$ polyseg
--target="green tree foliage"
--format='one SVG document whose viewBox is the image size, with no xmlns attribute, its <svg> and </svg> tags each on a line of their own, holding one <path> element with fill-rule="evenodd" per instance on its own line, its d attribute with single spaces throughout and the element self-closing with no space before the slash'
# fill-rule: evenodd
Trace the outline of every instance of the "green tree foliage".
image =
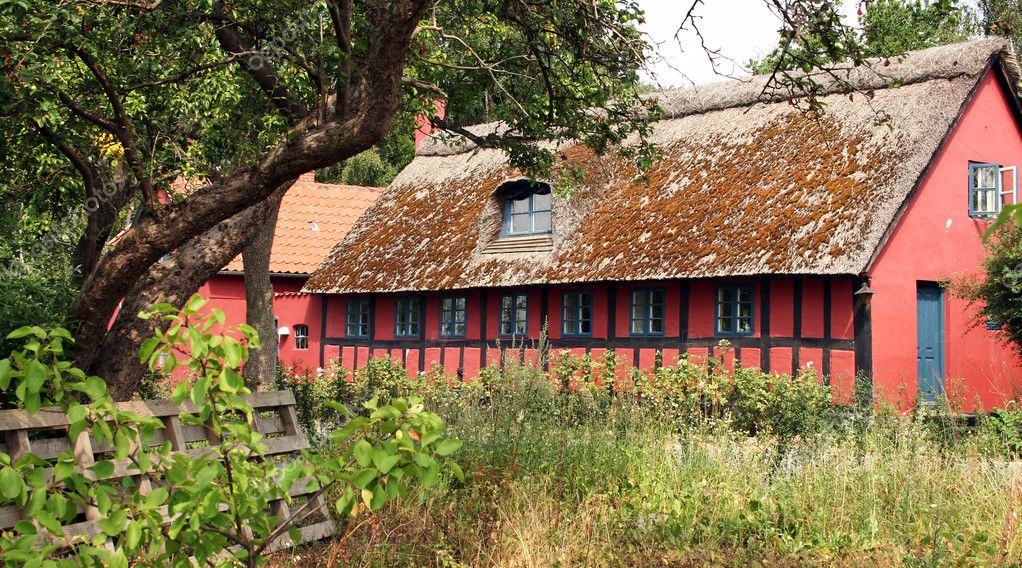
<svg viewBox="0 0 1022 568">
<path fill-rule="evenodd" d="M 914 50 L 968 40 L 978 29 L 975 16 L 971 9 L 957 0 L 871 0 L 860 7 L 858 23 L 860 29 L 841 38 L 830 37 L 816 33 L 785 33 L 782 29 L 780 45 L 764 58 L 750 61 L 747 65 L 755 74 L 767 74 L 797 70 L 807 71 L 813 68 L 850 59 L 846 49 L 865 57 L 888 57 Z M 846 47 L 830 50 L 827 45 L 836 41 Z"/>
<path fill-rule="evenodd" d="M 924 48 L 966 41 L 978 31 L 975 15 L 970 8 L 955 0 L 939 0 L 935 1 L 875 0 L 870 2 L 860 18 L 863 40 L 869 53 L 878 57 L 886 57 Z"/>
<path fill-rule="evenodd" d="M 644 17 L 635 2 L 572 0 L 554 3 L 396 0 L 380 5 L 342 0 L 103 2 L 28 0 L 0 4 L 0 144 L 19 176 L 0 176 L 0 194 L 61 209 L 95 224 L 97 215 L 83 212 L 84 204 L 107 182 L 115 185 L 133 222 L 115 245 L 104 248 L 112 231 L 103 222 L 88 240 L 101 255 L 81 271 L 83 290 L 73 304 L 80 364 L 98 372 L 100 361 L 123 360 L 125 353 L 109 353 L 129 336 L 146 336 L 126 321 L 109 336 L 105 331 L 118 303 L 137 296 L 182 297 L 180 289 L 203 279 L 184 275 L 215 273 L 223 264 L 182 247 L 265 201 L 275 189 L 305 171 L 325 169 L 375 147 L 382 161 L 398 169 L 412 157 L 408 144 L 386 139 L 394 124 L 410 139 L 412 116 L 432 113 L 438 98 L 454 109 L 472 106 L 486 88 L 498 94 L 500 114 L 514 133 L 472 135 L 480 144 L 507 149 L 514 164 L 532 173 L 551 169 L 554 153 L 537 145 L 554 131 L 605 152 L 646 131 L 650 115 L 634 89 L 647 47 L 637 27 Z M 161 206 L 155 194 L 180 176 L 209 181 L 203 189 Z M 372 156 L 362 156 L 346 176 L 353 181 L 383 183 L 391 173 L 372 170 Z M 181 260 L 181 280 L 160 276 L 159 259 L 168 254 Z M 434 126 L 454 130 L 476 118 L 455 112 Z M 640 136 L 634 150 L 636 158 L 648 161 L 654 151 Z M 251 221 L 226 228 L 233 236 L 260 224 Z"/>
<path fill-rule="evenodd" d="M 987 322 L 994 322 L 1000 325 L 1000 334 L 1013 345 L 1018 352 L 1022 353 L 1022 225 L 1012 220 L 1009 215 L 995 230 L 988 234 L 986 244 L 989 254 L 983 261 L 984 275 L 981 279 L 972 279 L 953 283 L 952 290 L 981 308 L 976 324 L 981 325 Z"/>
<path fill-rule="evenodd" d="M 67 330 L 27 327 L 15 331 L 8 339 L 24 339 L 24 348 L 0 361 L 0 389 L 32 415 L 45 406 L 54 406 L 68 415 L 70 440 L 83 433 L 112 448 L 111 457 L 81 470 L 71 448 L 57 457 L 50 476 L 50 464 L 30 453 L 15 459 L 0 452 L 0 504 L 19 506 L 28 518 L 0 534 L 0 554 L 5 566 L 46 567 L 69 566 L 126 568 L 130 565 L 191 567 L 195 558 L 199 565 L 256 567 L 264 563 L 268 546 L 285 535 L 297 538 L 292 530 L 316 502 L 295 503 L 292 515 L 284 519 L 267 513 L 270 500 L 291 500 L 291 487 L 304 478 L 313 496 L 337 495 L 332 508 L 343 520 L 380 509 L 388 501 L 407 495 L 415 487 L 436 485 L 442 469 L 461 479 L 461 468 L 446 458 L 460 447 L 460 441 L 444 437 L 444 423 L 435 415 L 424 411 L 419 399 L 396 399 L 382 406 L 374 399 L 364 403 L 365 413 L 357 416 L 336 402 L 332 406 L 349 417 L 343 426 L 329 435 L 334 448 L 326 454 L 307 454 L 283 464 L 266 458 L 267 446 L 254 426 L 254 411 L 243 396 L 249 393 L 238 371 L 251 348 L 258 348 L 258 337 L 248 325 L 225 329 L 223 312 L 199 313 L 206 301 L 196 295 L 181 311 L 169 305 L 155 306 L 149 317 L 165 318 L 171 325 L 168 331 L 146 341 L 140 356 L 150 367 L 168 372 L 185 365 L 197 379 L 180 383 L 173 394 L 176 405 L 189 401 L 196 410 L 179 415 L 184 424 L 206 428 L 214 440 L 207 453 L 170 453 L 170 444 L 151 445 L 160 420 L 121 410 L 112 400 L 101 377 L 89 376 L 66 360 L 64 351 L 73 341 Z M 101 532 L 92 538 L 65 537 L 62 525 L 74 519 L 80 509 L 97 508 Z M 146 475 L 155 481 L 150 492 L 140 491 L 131 476 Z M 118 468 L 126 468 L 128 476 L 116 480 Z"/>
<path fill-rule="evenodd" d="M 47 327 L 56 327 L 63 324 L 70 309 L 76 289 L 67 256 L 57 253 L 37 258 L 29 265 L 19 262 L 12 263 L 13 268 L 2 276 L 0 288 L 0 337 L 4 338 L 16 329 L 29 325 L 41 325 Z M 5 339 L 0 339 L 0 352 L 9 352 L 12 345 Z"/>
<path fill-rule="evenodd" d="M 346 184 L 378 187 L 388 185 L 397 174 L 397 169 L 392 165 L 384 162 L 377 150 L 373 148 L 346 160 L 338 182 Z"/>
<path fill-rule="evenodd" d="M 1022 51 L 1022 2 L 1018 0 L 979 0 L 978 3 L 982 17 L 981 21 L 984 32 L 988 35 L 1008 37 L 1011 41 L 1017 53 Z"/>
</svg>

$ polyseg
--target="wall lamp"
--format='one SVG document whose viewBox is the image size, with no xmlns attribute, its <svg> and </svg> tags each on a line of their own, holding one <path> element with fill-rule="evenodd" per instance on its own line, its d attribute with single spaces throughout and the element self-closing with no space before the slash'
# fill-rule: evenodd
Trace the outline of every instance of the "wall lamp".
<svg viewBox="0 0 1022 568">
<path fill-rule="evenodd" d="M 868 307 L 875 292 L 875 290 L 870 287 L 868 281 L 864 281 L 860 288 L 854 292 L 855 298 L 861 301 L 863 305 Z"/>
</svg>

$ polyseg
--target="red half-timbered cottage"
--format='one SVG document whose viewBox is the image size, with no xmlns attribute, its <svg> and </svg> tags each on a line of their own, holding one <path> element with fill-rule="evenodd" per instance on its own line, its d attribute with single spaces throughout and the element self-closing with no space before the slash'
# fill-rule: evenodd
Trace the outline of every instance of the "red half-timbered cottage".
<svg viewBox="0 0 1022 568">
<path fill-rule="evenodd" d="M 980 271 L 983 235 L 1002 203 L 1014 201 L 1022 150 L 1017 61 L 1003 41 L 986 40 L 929 49 L 839 72 L 840 82 L 822 73 L 824 115 L 811 117 L 767 90 L 765 77 L 657 94 L 666 113 L 651 135 L 664 154 L 643 183 L 626 158 L 596 155 L 576 145 L 557 149 L 563 162 L 584 167 L 586 180 L 564 196 L 552 182 L 531 183 L 508 165 L 504 154 L 458 139 L 431 137 L 419 147 L 416 158 L 370 208 L 304 286 L 306 292 L 324 293 L 321 359 L 357 369 L 373 356 L 392 355 L 414 372 L 437 364 L 468 379 L 501 357 L 496 347 L 516 338 L 536 339 L 546 323 L 552 347 L 597 354 L 612 347 L 625 365 L 647 369 L 685 353 L 704 357 L 726 338 L 739 364 L 788 374 L 810 364 L 833 384 L 850 390 L 857 376 L 881 396 L 909 400 L 935 398 L 957 383 L 967 403 L 989 408 L 1022 394 L 1019 357 L 963 302 L 939 284 Z M 496 125 L 481 125 L 476 134 L 492 132 Z"/>
<path fill-rule="evenodd" d="M 270 257 L 269 269 L 274 293 L 273 307 L 279 334 L 279 360 L 282 365 L 305 370 L 315 370 L 320 364 L 320 346 L 323 312 L 322 297 L 301 291 L 308 277 L 319 265 L 337 241 L 342 239 L 358 218 L 382 192 L 380 188 L 318 183 L 314 181 L 313 173 L 302 176 L 287 192 L 281 203 Z M 245 322 L 246 310 L 243 264 L 240 255 L 200 288 L 199 293 L 210 299 L 209 307 L 221 308 L 230 322 Z"/>
</svg>

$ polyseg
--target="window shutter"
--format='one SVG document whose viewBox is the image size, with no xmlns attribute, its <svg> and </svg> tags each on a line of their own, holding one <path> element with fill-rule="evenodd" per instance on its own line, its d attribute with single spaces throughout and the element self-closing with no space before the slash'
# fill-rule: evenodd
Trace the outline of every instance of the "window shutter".
<svg viewBox="0 0 1022 568">
<path fill-rule="evenodd" d="M 999 181 L 1000 185 L 999 197 L 1001 206 L 1008 205 L 1013 205 L 1018 203 L 1018 170 L 1017 166 L 999 167 L 1000 179 Z"/>
</svg>

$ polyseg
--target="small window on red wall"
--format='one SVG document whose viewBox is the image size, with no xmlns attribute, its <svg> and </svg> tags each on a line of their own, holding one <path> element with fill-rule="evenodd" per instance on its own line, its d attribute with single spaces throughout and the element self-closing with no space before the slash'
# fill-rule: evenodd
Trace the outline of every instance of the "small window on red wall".
<svg viewBox="0 0 1022 568">
<path fill-rule="evenodd" d="M 303 324 L 294 325 L 294 349 L 299 350 L 308 350 L 308 326 Z"/>
</svg>

